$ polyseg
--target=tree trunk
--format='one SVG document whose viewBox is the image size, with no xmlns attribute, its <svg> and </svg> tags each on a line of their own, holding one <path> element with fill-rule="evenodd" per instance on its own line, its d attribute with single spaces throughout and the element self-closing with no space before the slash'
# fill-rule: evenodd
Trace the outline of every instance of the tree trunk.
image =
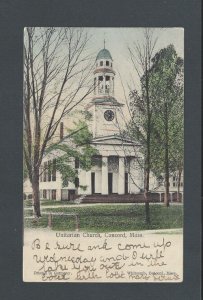
<svg viewBox="0 0 203 300">
<path fill-rule="evenodd" d="M 177 193 L 177 202 L 181 202 L 180 195 L 180 187 L 181 177 L 182 171 L 181 167 L 178 171 L 178 178 Z"/>
<path fill-rule="evenodd" d="M 164 202 L 165 206 L 169 207 L 169 163 L 168 140 L 168 110 L 167 103 L 165 103 L 165 191 Z"/>
<path fill-rule="evenodd" d="M 169 204 L 169 174 L 167 166 L 165 166 L 165 187 L 164 202 L 165 206 L 167 206 L 168 208 Z"/>
<path fill-rule="evenodd" d="M 149 224 L 150 224 L 150 216 L 149 197 L 149 185 L 150 165 L 150 155 L 151 135 L 151 122 L 150 107 L 149 88 L 149 80 L 148 69 L 147 65 L 148 61 L 146 59 L 145 65 L 146 63 L 146 69 L 145 71 L 146 75 L 145 80 L 146 86 L 146 90 L 147 110 L 147 140 L 146 138 L 147 146 L 146 158 L 145 171 L 144 195 L 145 201 L 145 207 L 146 223 Z"/>
<path fill-rule="evenodd" d="M 146 157 L 145 172 L 144 189 L 145 206 L 145 210 L 146 224 L 150 224 L 150 214 L 149 197 L 149 184 L 150 166 L 150 119 L 148 114 L 148 123 L 147 140 L 147 150 Z"/>
<path fill-rule="evenodd" d="M 169 204 L 169 164 L 168 151 L 168 147 L 166 147 L 165 150 L 165 189 L 164 202 L 165 206 L 167 206 L 168 208 Z"/>
<path fill-rule="evenodd" d="M 147 148 L 145 170 L 144 190 L 145 206 L 145 210 L 146 224 L 150 224 L 150 214 L 149 197 L 149 184 L 150 166 L 150 121 L 149 123 L 150 119 L 148 116 L 148 124 L 147 141 Z"/>
<path fill-rule="evenodd" d="M 150 224 L 150 213 L 149 198 L 149 171 L 147 170 L 145 170 L 145 185 L 144 190 L 145 206 L 145 216 L 146 220 L 145 220 L 147 224 Z"/>
<path fill-rule="evenodd" d="M 39 170 L 35 170 L 33 177 L 32 183 L 33 195 L 34 212 L 36 217 L 41 217 L 40 206 L 39 188 Z"/>
</svg>

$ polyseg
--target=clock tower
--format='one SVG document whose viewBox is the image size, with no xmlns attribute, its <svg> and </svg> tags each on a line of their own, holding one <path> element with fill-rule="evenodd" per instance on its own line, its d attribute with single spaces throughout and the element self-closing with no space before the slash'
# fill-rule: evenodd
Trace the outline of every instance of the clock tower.
<svg viewBox="0 0 203 300">
<path fill-rule="evenodd" d="M 116 135 L 120 134 L 119 121 L 120 110 L 123 105 L 116 100 L 114 96 L 114 88 L 115 72 L 113 68 L 113 60 L 110 52 L 106 49 L 104 44 L 104 47 L 97 55 L 95 63 L 95 68 L 93 73 L 94 77 L 94 95 L 92 100 L 88 108 L 92 115 L 92 129 L 93 137 L 95 138 L 105 136 Z"/>
</svg>

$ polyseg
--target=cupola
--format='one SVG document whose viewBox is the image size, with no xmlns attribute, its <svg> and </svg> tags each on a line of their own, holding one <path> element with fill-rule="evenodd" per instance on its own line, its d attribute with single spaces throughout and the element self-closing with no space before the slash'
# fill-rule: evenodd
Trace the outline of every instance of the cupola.
<svg viewBox="0 0 203 300">
<path fill-rule="evenodd" d="M 113 60 L 110 52 L 105 47 L 101 50 L 100 50 L 96 57 L 96 64 L 94 72 L 94 92 L 95 96 L 113 96 L 114 94 L 114 79 L 115 73 L 113 69 Z"/>
</svg>

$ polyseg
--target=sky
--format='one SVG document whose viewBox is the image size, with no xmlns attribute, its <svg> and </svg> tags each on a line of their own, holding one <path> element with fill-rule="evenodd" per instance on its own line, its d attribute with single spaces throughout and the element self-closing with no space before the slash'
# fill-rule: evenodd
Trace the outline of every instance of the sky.
<svg viewBox="0 0 203 300">
<path fill-rule="evenodd" d="M 123 108 L 124 113 L 130 114 L 129 113 L 126 103 L 126 98 L 128 97 L 130 89 L 139 89 L 139 78 L 130 59 L 128 48 L 133 46 L 133 43 L 141 43 L 144 39 L 144 28 L 127 28 L 122 27 L 112 28 L 103 27 L 96 28 L 90 27 L 92 28 L 84 28 L 90 38 L 87 46 L 86 55 L 90 54 L 92 61 L 94 61 L 99 51 L 104 48 L 104 38 L 105 40 L 105 48 L 109 50 L 113 59 L 113 67 L 116 74 L 114 82 L 115 82 L 115 86 L 114 95 L 118 102 L 125 104 Z M 154 28 L 154 37 L 158 38 L 156 46 L 154 50 L 154 54 L 163 48 L 168 46 L 169 44 L 173 44 L 176 50 L 178 55 L 184 58 L 184 28 Z M 86 96 L 88 97 L 77 106 L 76 110 L 81 110 L 86 109 L 87 105 L 92 99 L 94 94 Z M 79 118 L 74 110 L 71 115 L 67 119 L 69 126 L 75 118 Z M 61 54 L 62 56 L 66 54 L 66 48 L 64 47 Z M 84 96 L 84 91 L 81 91 L 81 96 L 79 92 L 79 98 Z M 49 121 L 50 113 L 48 109 L 46 113 Z M 92 72 L 92 82 L 93 84 L 94 76 Z"/>
<path fill-rule="evenodd" d="M 115 84 L 115 96 L 118 101 L 125 103 L 125 97 L 123 87 L 121 83 L 121 79 L 125 89 L 125 93 L 129 94 L 128 86 L 136 85 L 139 89 L 139 78 L 136 73 L 131 63 L 128 49 L 128 46 L 132 46 L 134 42 L 139 43 L 143 41 L 143 28 L 126 28 L 123 27 L 119 28 L 85 28 L 91 36 L 89 47 L 90 51 L 96 56 L 99 51 L 104 47 L 104 38 L 105 40 L 105 48 L 109 50 L 112 56 L 114 65 L 114 70 L 116 71 Z M 154 54 L 162 48 L 166 47 L 170 44 L 173 44 L 175 48 L 177 53 L 180 57 L 184 58 L 184 28 L 154 28 L 154 37 L 158 38 L 156 46 L 154 50 Z"/>
</svg>

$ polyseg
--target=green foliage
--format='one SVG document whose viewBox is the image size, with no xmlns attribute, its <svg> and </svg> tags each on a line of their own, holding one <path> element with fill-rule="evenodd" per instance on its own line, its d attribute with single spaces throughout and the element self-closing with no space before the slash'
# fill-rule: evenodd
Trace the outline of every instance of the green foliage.
<svg viewBox="0 0 203 300">
<path fill-rule="evenodd" d="M 145 73 L 141 79 L 141 93 L 136 90 L 130 92 L 130 105 L 132 113 L 132 118 L 129 125 L 129 132 L 133 139 L 137 140 L 142 145 L 141 150 L 145 158 L 146 155 L 147 147 L 146 143 L 147 139 L 147 127 L 148 117 L 150 117 L 150 165 L 152 172 L 159 178 L 164 171 L 165 162 L 164 151 L 166 147 L 168 147 L 169 153 L 169 168 L 172 173 L 182 165 L 183 165 L 183 60 L 178 57 L 173 45 L 169 45 L 169 46 L 159 51 L 152 59 L 152 66 L 147 74 L 149 83 L 148 93 L 150 101 L 150 116 L 147 115 L 147 107 L 145 81 L 146 74 Z M 168 141 L 165 137 L 165 131 L 166 121 L 168 128 Z"/>
<path fill-rule="evenodd" d="M 63 187 L 67 186 L 69 181 L 72 182 L 74 182 L 76 177 L 77 177 L 77 171 L 70 165 L 69 164 L 69 158 L 68 154 L 64 154 L 66 155 L 63 155 L 59 158 L 57 158 L 56 163 L 56 170 L 60 172 L 62 179 L 62 185 Z"/>
<path fill-rule="evenodd" d="M 92 135 L 88 128 L 87 124 L 83 121 L 79 120 L 78 122 L 75 122 L 75 128 L 68 131 L 68 136 L 60 143 L 54 144 L 49 147 L 48 152 L 56 151 L 59 152 L 58 156 L 56 159 L 56 170 L 60 172 L 62 177 L 62 183 L 63 187 L 68 185 L 68 182 L 74 182 L 78 175 L 78 171 L 75 168 L 75 159 L 78 159 L 80 163 L 80 168 L 87 171 L 91 169 L 91 164 L 92 156 L 97 154 L 97 150 L 91 145 Z M 87 188 L 84 186 L 79 186 L 84 190 Z"/>
<path fill-rule="evenodd" d="M 92 135 L 88 128 L 87 124 L 82 120 L 78 120 L 80 121 L 73 123 L 75 124 L 75 128 L 70 130 L 69 131 L 70 134 L 72 134 L 72 139 L 74 143 L 78 146 L 83 146 L 84 144 L 86 145 L 90 143 L 92 139 Z"/>
<path fill-rule="evenodd" d="M 92 113 L 87 110 L 82 110 L 84 111 L 80 111 L 80 112 L 84 117 L 86 121 L 88 121 L 92 120 Z"/>
<path fill-rule="evenodd" d="M 153 151 L 152 160 L 152 169 L 159 173 L 163 173 L 165 165 L 164 156 L 166 146 L 169 151 L 169 170 L 173 172 L 179 169 L 180 165 L 183 165 L 183 60 L 178 57 L 174 47 L 171 45 L 157 53 L 153 59 L 153 65 L 150 74 L 150 94 L 152 99 L 154 99 L 153 103 L 154 107 L 154 117 L 153 140 L 152 147 Z M 166 125 L 168 130 L 168 136 L 165 135 Z"/>
</svg>

